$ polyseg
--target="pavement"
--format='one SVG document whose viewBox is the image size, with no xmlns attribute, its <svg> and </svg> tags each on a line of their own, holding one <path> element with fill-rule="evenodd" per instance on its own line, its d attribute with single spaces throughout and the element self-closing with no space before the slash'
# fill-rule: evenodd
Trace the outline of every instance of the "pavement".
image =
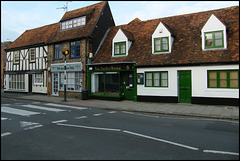
<svg viewBox="0 0 240 161">
<path fill-rule="evenodd" d="M 137 102 L 122 100 L 124 101 L 116 101 L 102 100 L 92 99 L 82 100 L 78 98 L 66 98 L 65 102 L 63 97 L 49 96 L 42 94 L 33 94 L 21 93 L 5 92 L 1 88 L 1 97 L 6 98 L 11 98 L 25 100 L 29 100 L 43 102 L 47 102 L 71 105 L 82 107 L 87 107 L 100 108 L 110 110 L 123 111 L 134 112 L 138 112 L 158 114 L 173 115 L 182 116 L 195 117 L 208 118 L 219 119 L 232 120 L 239 121 L 239 106 L 214 105 L 203 105 L 184 103 L 164 103 L 142 102 Z"/>
</svg>

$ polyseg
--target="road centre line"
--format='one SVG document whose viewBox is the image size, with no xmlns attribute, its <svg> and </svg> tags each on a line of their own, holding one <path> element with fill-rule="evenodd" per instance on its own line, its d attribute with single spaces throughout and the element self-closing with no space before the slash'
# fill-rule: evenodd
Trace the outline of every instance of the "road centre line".
<svg viewBox="0 0 240 161">
<path fill-rule="evenodd" d="M 56 125 L 66 126 L 73 127 L 83 128 L 90 129 L 100 130 L 111 131 L 121 131 L 121 129 L 116 129 L 106 128 L 92 127 L 87 126 L 75 125 L 67 124 L 57 123 Z"/>
<path fill-rule="evenodd" d="M 124 130 L 123 132 L 134 135 L 150 139 L 158 141 L 163 142 L 174 145 L 182 147 L 193 150 L 200 150 L 197 148 L 193 147 L 182 144 L 177 143 L 161 139 L 145 135 L 141 134 L 128 131 Z"/>
<path fill-rule="evenodd" d="M 93 114 L 93 116 L 99 116 L 103 114 L 101 113 L 97 114 Z"/>
<path fill-rule="evenodd" d="M 60 120 L 56 121 L 51 122 L 53 123 L 56 123 L 67 122 L 67 120 Z"/>
<path fill-rule="evenodd" d="M 210 153 L 224 154 L 231 155 L 235 155 L 239 156 L 239 153 L 229 152 L 222 151 L 208 150 L 203 150 L 203 152 Z"/>
<path fill-rule="evenodd" d="M 75 117 L 75 119 L 80 119 L 87 118 L 87 116 L 82 116 L 78 117 Z"/>
</svg>

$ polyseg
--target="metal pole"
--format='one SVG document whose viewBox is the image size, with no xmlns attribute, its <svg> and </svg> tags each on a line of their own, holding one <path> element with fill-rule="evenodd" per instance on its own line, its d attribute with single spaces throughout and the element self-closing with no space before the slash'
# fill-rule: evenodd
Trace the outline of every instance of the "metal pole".
<svg viewBox="0 0 240 161">
<path fill-rule="evenodd" d="M 66 101 L 66 56 L 65 54 L 65 58 L 64 71 L 64 101 Z"/>
</svg>

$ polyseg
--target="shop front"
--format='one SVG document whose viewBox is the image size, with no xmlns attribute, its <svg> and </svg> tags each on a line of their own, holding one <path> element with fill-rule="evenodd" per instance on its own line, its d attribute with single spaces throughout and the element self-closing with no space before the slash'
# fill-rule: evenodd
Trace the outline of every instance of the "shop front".
<svg viewBox="0 0 240 161">
<path fill-rule="evenodd" d="M 135 83 L 136 81 L 136 74 L 135 63 L 112 63 L 104 64 L 106 63 L 102 63 L 100 64 L 89 64 L 88 67 L 88 87 L 89 97 L 92 98 L 106 99 L 115 100 L 129 100 L 136 101 L 137 89 L 137 87 Z"/>
<path fill-rule="evenodd" d="M 80 62 L 75 62 L 73 63 L 66 63 L 66 89 L 68 97 L 79 97 L 82 91 L 82 77 L 83 79 L 82 72 L 82 63 Z M 51 64 L 52 80 L 52 92 L 51 90 L 52 96 L 62 96 L 64 91 L 64 63 L 60 63 L 56 64 Z M 77 96 L 72 96 L 72 95 L 76 95 Z"/>
</svg>

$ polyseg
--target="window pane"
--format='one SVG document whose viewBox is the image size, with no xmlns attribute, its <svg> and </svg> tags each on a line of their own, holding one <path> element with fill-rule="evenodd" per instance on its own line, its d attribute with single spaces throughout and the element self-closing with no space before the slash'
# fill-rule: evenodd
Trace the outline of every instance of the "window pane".
<svg viewBox="0 0 240 161">
<path fill-rule="evenodd" d="M 161 86 L 166 87 L 168 86 L 168 84 L 167 80 L 161 80 Z"/>
<path fill-rule="evenodd" d="M 220 80 L 220 87 L 227 87 L 227 80 Z"/>
<path fill-rule="evenodd" d="M 239 81 L 237 80 L 230 80 L 230 87 L 233 88 L 238 88 L 239 86 Z"/>
<path fill-rule="evenodd" d="M 224 72 L 220 72 L 220 79 L 226 79 L 227 77 L 227 72 L 223 71 Z"/>
<path fill-rule="evenodd" d="M 125 43 L 122 43 L 121 46 L 121 53 L 126 53 L 125 48 L 126 48 Z"/>
<path fill-rule="evenodd" d="M 209 47 L 213 46 L 213 41 L 211 40 L 206 40 L 206 46 Z"/>
<path fill-rule="evenodd" d="M 160 39 L 155 39 L 155 49 L 156 51 L 160 51 L 161 50 L 160 45 Z"/>
<path fill-rule="evenodd" d="M 217 87 L 217 80 L 210 80 L 209 83 L 209 87 Z"/>
<path fill-rule="evenodd" d="M 152 73 L 146 73 L 146 78 L 148 79 L 152 79 Z"/>
<path fill-rule="evenodd" d="M 215 39 L 222 39 L 222 32 L 216 32 L 215 35 Z"/>
<path fill-rule="evenodd" d="M 167 73 L 163 72 L 165 73 L 161 73 L 161 79 L 167 79 Z"/>
<path fill-rule="evenodd" d="M 222 46 L 223 44 L 222 39 L 218 40 L 215 40 L 215 46 Z"/>
<path fill-rule="evenodd" d="M 162 38 L 162 46 L 163 50 L 168 50 L 168 38 Z"/>
<path fill-rule="evenodd" d="M 147 82 L 146 86 L 152 86 L 152 80 L 147 80 L 147 81 L 146 84 Z"/>
<path fill-rule="evenodd" d="M 159 75 L 159 73 L 154 73 L 154 86 L 160 86 Z"/>
<path fill-rule="evenodd" d="M 217 77 L 217 72 L 209 72 L 209 79 L 216 79 Z"/>
<path fill-rule="evenodd" d="M 238 79 L 238 72 L 236 71 L 230 71 L 230 79 Z"/>
<path fill-rule="evenodd" d="M 146 86 L 152 86 L 152 73 L 146 73 Z"/>
<path fill-rule="evenodd" d="M 115 44 L 115 54 L 119 54 L 119 44 Z"/>
</svg>

